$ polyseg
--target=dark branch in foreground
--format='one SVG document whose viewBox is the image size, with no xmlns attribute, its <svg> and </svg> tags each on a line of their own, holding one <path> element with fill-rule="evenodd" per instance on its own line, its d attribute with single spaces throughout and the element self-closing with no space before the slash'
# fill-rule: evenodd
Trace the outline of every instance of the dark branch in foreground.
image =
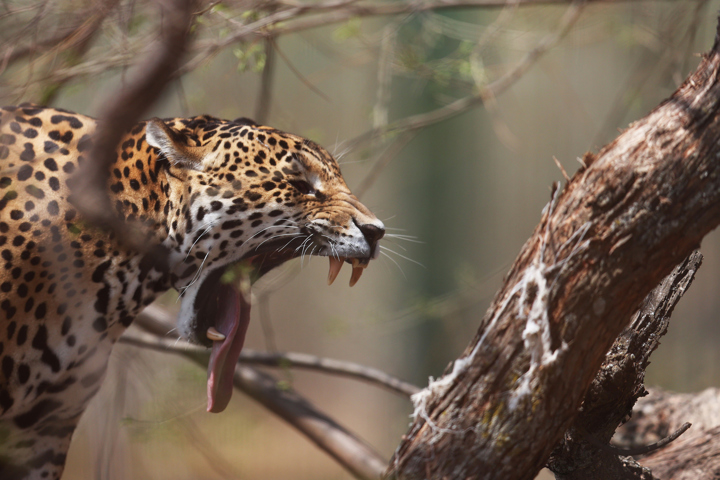
<svg viewBox="0 0 720 480">
<path fill-rule="evenodd" d="M 138 67 L 138 74 L 125 89 L 113 93 L 100 116 L 100 123 L 94 135 L 89 157 L 81 166 L 74 178 L 70 200 L 90 223 L 107 228 L 132 249 L 143 252 L 152 247 L 138 230 L 117 216 L 106 192 L 110 171 L 109 167 L 115 159 L 117 147 L 123 134 L 136 124 L 142 115 L 157 99 L 167 83 L 171 80 L 185 51 L 196 4 L 195 0 L 168 0 L 160 2 L 162 9 L 162 21 L 159 27 L 160 38 L 147 56 L 146 61 Z"/>
<path fill-rule="evenodd" d="M 416 401 L 415 420 L 395 453 L 388 475 L 397 478 L 506 478 L 531 479 L 539 471 L 564 433 L 570 427 L 605 355 L 648 293 L 699 245 L 703 237 L 720 223 L 720 144 L 720 34 L 694 74 L 668 99 L 646 117 L 636 122 L 596 155 L 587 154 L 583 160 L 587 167 L 579 171 L 562 191 L 555 193 L 532 237 L 525 244 L 467 350 L 442 377 L 413 397 Z"/>
<path fill-rule="evenodd" d="M 651 445 L 634 446 L 628 449 L 611 447 L 609 443 L 617 427 L 629 417 L 638 398 L 645 395 L 644 378 L 650 356 L 659 345 L 661 337 L 667 332 L 670 316 L 678 302 L 690 286 L 702 262 L 702 255 L 697 250 L 679 265 L 648 295 L 628 326 L 617 339 L 608 353 L 583 402 L 580 412 L 549 460 L 548 465 L 558 479 L 568 480 L 619 479 L 648 478 L 649 471 L 631 460 L 619 457 L 645 454 L 666 446 L 689 428 L 687 424 L 662 440 Z"/>
<path fill-rule="evenodd" d="M 292 389 L 279 388 L 274 378 L 252 367 L 237 365 L 234 378 L 235 387 L 251 397 L 294 427 L 329 455 L 354 476 L 361 480 L 379 480 L 383 471 L 387 466 L 387 462 L 367 444 L 326 415 Z M 161 338 L 171 338 L 172 323 L 169 315 L 161 309 L 152 306 L 145 309 L 136 319 L 133 324 Z M 173 350 L 173 352 L 182 355 L 196 363 L 203 368 L 207 368 L 207 354 L 194 349 L 187 350 Z"/>
</svg>

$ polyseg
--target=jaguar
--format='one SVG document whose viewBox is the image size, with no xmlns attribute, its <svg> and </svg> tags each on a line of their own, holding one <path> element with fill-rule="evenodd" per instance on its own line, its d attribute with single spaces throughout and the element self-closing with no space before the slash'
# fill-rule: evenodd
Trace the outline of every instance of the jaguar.
<svg viewBox="0 0 720 480">
<path fill-rule="evenodd" d="M 0 479 L 60 479 L 71 438 L 81 415 L 101 385 L 113 345 L 143 308 L 172 288 L 180 294 L 179 332 L 188 340 L 210 347 L 207 410 L 220 413 L 231 399 L 233 370 L 242 349 L 249 318 L 249 296 L 232 273 L 241 267 L 253 280 L 283 263 L 304 254 L 329 258 L 328 282 L 332 284 L 344 263 L 352 264 L 350 284 L 354 286 L 371 260 L 377 257 L 385 225 L 350 192 L 332 155 L 314 142 L 243 118 L 230 121 L 205 115 L 188 118 L 152 119 L 140 123 L 124 134 L 108 172 L 107 190 L 113 215 L 129 228 L 141 231 L 148 245 L 159 248 L 165 261 L 158 261 L 158 249 L 130 247 L 118 233 L 87 221 L 73 201 L 73 187 L 84 162 L 89 162 L 98 120 L 64 110 L 27 104 L 0 108 Z"/>
</svg>

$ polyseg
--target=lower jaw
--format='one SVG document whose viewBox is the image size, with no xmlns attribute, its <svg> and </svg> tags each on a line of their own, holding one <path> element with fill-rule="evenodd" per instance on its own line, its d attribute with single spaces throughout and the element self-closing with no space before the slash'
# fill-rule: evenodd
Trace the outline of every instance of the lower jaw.
<svg viewBox="0 0 720 480">
<path fill-rule="evenodd" d="M 208 274 L 201 285 L 195 298 L 195 327 L 194 336 L 198 342 L 211 348 L 207 384 L 208 400 L 207 411 L 216 413 L 223 412 L 232 397 L 234 371 L 242 349 L 249 324 L 251 304 L 250 285 L 271 270 L 293 258 L 292 254 L 273 253 L 257 255 L 228 266 L 220 268 Z M 368 258 L 363 260 L 340 257 L 329 257 L 330 267 L 328 277 L 328 285 L 334 282 L 344 262 L 351 263 L 353 267 L 349 286 L 356 284 L 368 262 Z"/>
</svg>

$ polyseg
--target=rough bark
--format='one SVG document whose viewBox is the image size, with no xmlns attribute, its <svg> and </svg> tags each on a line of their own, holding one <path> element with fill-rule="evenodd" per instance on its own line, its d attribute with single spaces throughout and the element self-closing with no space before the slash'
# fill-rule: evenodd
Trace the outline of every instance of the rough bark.
<svg viewBox="0 0 720 480">
<path fill-rule="evenodd" d="M 702 255 L 697 250 L 679 265 L 645 299 L 629 325 L 613 344 L 586 395 L 577 417 L 548 461 L 548 468 L 552 470 L 558 480 L 590 480 L 653 479 L 650 471 L 608 445 L 618 425 L 630 416 L 636 401 L 647 393 L 644 387 L 644 378 L 650 355 L 659 345 L 660 338 L 666 333 L 672 311 L 691 284 L 695 274 L 702 262 Z M 654 443 L 671 434 L 674 430 L 661 437 L 642 443 L 636 443 L 633 447 Z"/>
<path fill-rule="evenodd" d="M 663 391 L 658 389 L 650 389 L 648 396 L 639 400 L 633 412 L 633 417 L 619 429 L 614 439 L 615 444 L 624 448 L 629 448 L 658 441 L 672 432 L 685 422 L 692 422 L 692 428 L 680 438 L 661 450 L 656 451 L 638 460 L 645 466 L 651 469 L 655 477 L 664 480 L 708 480 L 720 478 L 720 389 L 710 388 L 696 394 L 681 394 Z"/>
<path fill-rule="evenodd" d="M 415 419 L 391 461 L 388 475 L 399 478 L 533 479 L 571 423 L 608 349 L 626 325 L 644 297 L 720 223 L 720 96 L 717 74 L 720 67 L 720 49 L 717 35 L 714 47 L 690 78 L 666 101 L 596 154 L 584 156 L 585 168 L 578 172 L 562 191 L 555 191 L 532 237 L 526 242 L 470 345 L 444 376 L 415 396 Z"/>
</svg>

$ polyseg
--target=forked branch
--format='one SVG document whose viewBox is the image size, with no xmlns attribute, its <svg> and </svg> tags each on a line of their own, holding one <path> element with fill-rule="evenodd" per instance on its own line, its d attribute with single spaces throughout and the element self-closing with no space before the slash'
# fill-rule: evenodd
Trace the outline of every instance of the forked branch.
<svg viewBox="0 0 720 480">
<path fill-rule="evenodd" d="M 584 159 L 586 167 L 577 173 L 564 189 L 554 192 L 532 237 L 524 246 L 470 345 L 444 376 L 415 396 L 415 419 L 391 463 L 388 475 L 399 478 L 533 478 L 576 416 L 578 408 L 608 349 L 651 289 L 698 246 L 703 237 L 720 223 L 720 111 L 720 34 L 698 68 L 672 96 L 595 155 L 587 154 Z"/>
</svg>

